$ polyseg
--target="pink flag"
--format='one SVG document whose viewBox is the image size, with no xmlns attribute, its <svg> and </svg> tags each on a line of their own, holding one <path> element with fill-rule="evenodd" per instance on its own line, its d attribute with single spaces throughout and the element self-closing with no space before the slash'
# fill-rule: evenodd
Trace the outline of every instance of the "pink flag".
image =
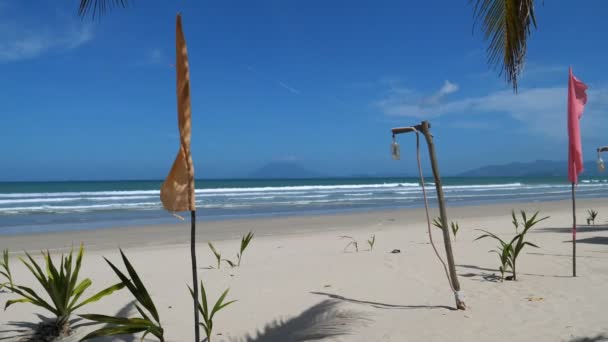
<svg viewBox="0 0 608 342">
<path fill-rule="evenodd" d="M 578 184 L 578 176 L 583 170 L 583 162 L 581 138 L 579 122 L 584 110 L 584 107 L 587 101 L 586 91 L 588 87 L 574 76 L 572 72 L 572 68 L 569 69 L 568 98 L 568 129 L 569 143 L 568 166 L 568 177 L 571 183 Z"/>
</svg>

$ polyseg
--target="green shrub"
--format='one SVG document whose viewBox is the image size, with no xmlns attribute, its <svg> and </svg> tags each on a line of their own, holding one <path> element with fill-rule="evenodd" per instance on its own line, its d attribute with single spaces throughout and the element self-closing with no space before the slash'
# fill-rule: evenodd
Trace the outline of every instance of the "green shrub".
<svg viewBox="0 0 608 342">
<path fill-rule="evenodd" d="M 598 215 L 598 212 L 592 209 L 588 210 L 588 215 L 587 222 L 588 226 L 591 222 L 594 226 L 595 224 L 595 220 Z"/>
<path fill-rule="evenodd" d="M 217 262 L 217 269 L 220 269 L 221 265 L 221 260 L 222 262 L 221 255 L 215 248 L 214 245 L 210 242 L 208 242 L 208 245 L 211 250 L 216 258 Z"/>
<path fill-rule="evenodd" d="M 253 239 L 254 235 L 251 231 L 249 233 L 242 237 L 241 242 L 240 248 L 240 252 L 238 253 L 237 254 L 237 259 L 238 261 L 237 266 L 240 266 L 243 253 L 248 246 L 252 239 Z"/>
<path fill-rule="evenodd" d="M 82 280 L 78 279 L 84 252 L 84 248 L 82 244 L 74 264 L 72 249 L 67 257 L 62 254 L 59 269 L 55 266 L 48 251 L 42 253 L 46 264 L 46 273 L 30 255 L 26 253 L 29 262 L 20 257 L 20 259 L 35 277 L 44 290 L 50 301 L 45 300 L 31 288 L 18 285 L 12 286 L 11 290 L 23 298 L 6 301 L 5 310 L 10 306 L 16 303 L 30 303 L 47 310 L 56 316 L 52 332 L 56 336 L 67 336 L 71 332 L 69 320 L 73 312 L 90 303 L 95 302 L 119 289 L 123 288 L 125 284 L 119 283 L 115 284 L 82 301 L 78 301 L 86 290 L 92 285 L 92 281 L 87 278 Z"/>
<path fill-rule="evenodd" d="M 456 240 L 456 236 L 459 229 L 459 225 L 457 222 L 453 221 L 450 224 L 451 229 L 454 237 L 454 240 Z M 440 217 L 436 217 L 435 219 L 434 217 L 432 224 L 436 227 L 442 229 L 443 229 L 443 225 Z"/>
<path fill-rule="evenodd" d="M 358 252 L 358 243 L 353 237 L 349 236 L 341 236 L 342 239 L 350 239 L 349 243 L 344 247 L 344 251 L 346 251 L 351 245 L 354 246 L 356 252 Z"/>
<path fill-rule="evenodd" d="M 10 290 L 14 287 L 13 280 L 10 268 L 9 259 L 9 253 L 8 249 L 4 249 L 3 252 L 3 257 L 1 261 L 0 259 L 0 275 L 4 277 L 7 281 L 3 283 L 0 283 L 0 288 L 1 290 L 4 286 Z"/>
<path fill-rule="evenodd" d="M 375 235 L 371 235 L 373 236 L 368 240 L 367 241 L 367 242 L 370 247 L 370 251 L 374 251 L 373 250 L 375 243 Z"/>
<path fill-rule="evenodd" d="M 504 279 L 504 273 L 510 270 L 512 273 L 512 279 L 517 281 L 516 265 L 517 267 L 517 259 L 524 247 L 529 246 L 539 248 L 538 246 L 525 240 L 527 232 L 535 225 L 540 222 L 549 218 L 549 216 L 537 219 L 539 212 L 537 211 L 532 217 L 528 218 L 526 212 L 522 210 L 521 213 L 521 222 L 518 221 L 513 212 L 512 213 L 513 219 L 514 217 L 513 223 L 516 228 L 521 224 L 523 228 L 522 232 L 517 234 L 508 242 L 505 241 L 496 235 L 485 230 L 480 230 L 485 233 L 474 240 L 482 239 L 488 237 L 492 238 L 498 241 L 500 245 L 497 250 L 493 250 L 490 252 L 495 252 L 500 256 L 501 265 L 499 269 L 501 273 L 502 279 Z"/>
<path fill-rule="evenodd" d="M 198 309 L 200 313 L 203 317 L 203 322 L 199 323 L 204 329 L 207 337 L 206 342 L 211 342 L 212 331 L 214 322 L 213 321 L 215 314 L 227 306 L 237 301 L 234 300 L 224 303 L 225 298 L 230 290 L 226 289 L 219 298 L 211 309 L 209 312 L 209 310 L 206 292 L 202 280 L 201 282 L 201 303 L 198 303 Z M 192 288 L 188 287 L 193 298 L 198 302 L 198 298 L 195 298 Z"/>
<path fill-rule="evenodd" d="M 96 322 L 110 324 L 108 326 L 94 331 L 85 336 L 82 340 L 98 337 L 140 333 L 143 331 L 142 342 L 146 335 L 151 334 L 157 338 L 162 342 L 164 341 L 164 331 L 161 325 L 157 310 L 148 292 L 136 271 L 121 249 L 120 251 L 123 262 L 127 270 L 129 278 L 112 263 L 108 260 L 104 258 L 111 268 L 121 281 L 122 285 L 127 287 L 137 302 L 135 306 L 141 317 L 132 318 L 105 316 L 107 315 L 91 314 L 80 315 L 84 318 Z"/>
</svg>

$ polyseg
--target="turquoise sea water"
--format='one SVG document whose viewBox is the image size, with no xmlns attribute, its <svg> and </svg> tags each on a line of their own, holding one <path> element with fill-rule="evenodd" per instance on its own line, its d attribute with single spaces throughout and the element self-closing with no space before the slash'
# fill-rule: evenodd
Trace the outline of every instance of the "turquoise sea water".
<svg viewBox="0 0 608 342">
<path fill-rule="evenodd" d="M 272 180 L 200 180 L 196 182 L 196 202 L 200 219 L 209 220 L 286 215 L 302 215 L 334 212 L 363 211 L 422 206 L 421 189 L 417 178 L 324 178 L 326 179 Z M 175 222 L 175 218 L 162 210 L 159 198 L 160 181 L 92 181 L 88 182 L 26 182 L 0 183 L 0 234 L 16 234 L 46 231 L 77 230 L 117 226 Z M 568 199 L 570 195 L 570 186 L 563 177 L 511 178 L 453 178 L 447 177 L 443 179 L 446 198 L 449 206 L 473 205 L 487 203 L 531 201 L 546 201 Z M 608 197 L 608 183 L 606 179 L 583 178 L 577 189 L 577 198 L 597 198 Z M 434 184 L 428 182 L 431 203 L 435 201 Z"/>
</svg>

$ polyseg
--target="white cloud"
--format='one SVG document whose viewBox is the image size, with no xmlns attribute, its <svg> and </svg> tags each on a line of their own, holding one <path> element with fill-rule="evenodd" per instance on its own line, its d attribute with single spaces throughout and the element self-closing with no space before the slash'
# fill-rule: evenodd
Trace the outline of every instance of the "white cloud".
<svg viewBox="0 0 608 342">
<path fill-rule="evenodd" d="M 519 93 L 515 94 L 510 90 L 496 91 L 482 96 L 465 98 L 448 102 L 428 103 L 422 105 L 410 96 L 400 97 L 393 91 L 383 100 L 377 103 L 386 115 L 403 116 L 417 118 L 432 118 L 447 115 L 458 115 L 465 119 L 472 115 L 505 115 L 520 122 L 527 129 L 533 133 L 545 137 L 561 139 L 566 137 L 566 113 L 567 91 L 566 87 L 544 87 L 538 88 L 520 89 Z M 598 136 L 604 133 L 608 128 L 608 118 L 604 114 L 608 109 L 608 88 L 598 87 L 588 89 L 589 101 L 581 122 L 581 128 L 587 136 Z M 449 87 L 443 86 L 438 94 Z"/>
<path fill-rule="evenodd" d="M 162 49 L 158 48 L 154 48 L 147 51 L 143 64 L 150 65 L 156 65 L 161 64 L 166 60 L 165 55 Z"/>
<path fill-rule="evenodd" d="M 447 95 L 457 92 L 459 89 L 459 85 L 446 80 L 438 91 L 428 96 L 421 96 L 416 92 L 406 88 L 400 87 L 396 85 L 391 85 L 388 96 L 378 102 L 379 107 L 387 114 L 391 115 L 415 117 L 428 117 L 429 110 L 442 104 Z"/>
<path fill-rule="evenodd" d="M 93 30 L 91 24 L 76 23 L 72 23 L 68 25 L 59 25 L 43 27 L 39 26 L 34 27 L 30 27 L 11 21 L 5 21 L 4 18 L 0 18 L 3 22 L 0 25 L 0 63 L 5 63 L 35 58 L 49 51 L 57 51 L 74 49 L 84 44 L 93 38 Z"/>
<path fill-rule="evenodd" d="M 282 87 L 286 89 L 290 92 L 294 94 L 300 94 L 302 93 L 298 90 L 285 83 L 281 81 L 277 81 L 277 84 Z"/>
</svg>

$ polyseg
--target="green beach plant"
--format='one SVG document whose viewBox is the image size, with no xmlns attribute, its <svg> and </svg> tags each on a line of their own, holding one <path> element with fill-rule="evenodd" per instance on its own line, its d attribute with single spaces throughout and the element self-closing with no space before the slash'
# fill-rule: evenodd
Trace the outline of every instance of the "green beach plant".
<svg viewBox="0 0 608 342">
<path fill-rule="evenodd" d="M 208 242 L 208 245 L 211 250 L 213 253 L 217 261 L 217 269 L 220 269 L 221 265 L 221 261 L 222 261 L 221 257 L 221 253 L 220 253 L 215 249 L 214 245 L 210 242 Z"/>
<path fill-rule="evenodd" d="M 13 286 L 14 287 L 12 275 L 10 268 L 9 259 L 9 250 L 4 248 L 2 258 L 0 261 L 0 275 L 1 275 L 5 278 L 6 282 L 2 283 L 0 283 L 0 289 L 5 288 L 6 288 L 12 291 Z"/>
<path fill-rule="evenodd" d="M 456 236 L 459 230 L 459 226 L 458 222 L 453 221 L 449 223 L 454 237 L 454 240 L 456 240 Z M 440 217 L 436 217 L 435 219 L 434 217 L 432 224 L 436 227 L 442 229 L 443 229 L 443 225 Z"/>
<path fill-rule="evenodd" d="M 370 247 L 370 251 L 374 251 L 373 250 L 375 243 L 375 233 L 371 238 L 367 240 L 367 242 Z"/>
<path fill-rule="evenodd" d="M 342 239 L 348 239 L 350 240 L 348 244 L 344 247 L 344 251 L 345 251 L 352 245 L 355 249 L 356 253 L 357 252 L 359 251 L 358 247 L 358 243 L 353 237 L 349 236 L 341 236 Z"/>
<path fill-rule="evenodd" d="M 587 219 L 587 224 L 589 225 L 591 222 L 594 226 L 595 224 L 595 219 L 597 218 L 598 214 L 598 212 L 593 209 L 589 209 L 591 210 L 588 210 L 588 215 L 589 215 Z"/>
<path fill-rule="evenodd" d="M 254 237 L 254 233 L 250 232 L 243 236 L 241 240 L 240 251 L 237 255 L 237 261 L 238 259 L 237 266 L 239 266 L 240 268 L 242 256 L 244 252 L 253 238 Z"/>
<path fill-rule="evenodd" d="M 459 230 L 459 226 L 458 222 L 452 221 L 451 224 L 451 228 L 454 238 L 455 241 L 456 239 L 456 237 Z"/>
<path fill-rule="evenodd" d="M 498 241 L 500 245 L 497 250 L 491 250 L 499 255 L 501 262 L 501 266 L 499 269 L 504 280 L 504 273 L 510 270 L 512 273 L 512 280 L 517 280 L 516 265 L 517 267 L 517 260 L 522 250 L 527 246 L 538 248 L 538 246 L 526 240 L 526 235 L 531 228 L 540 222 L 549 218 L 549 216 L 541 218 L 537 218 L 539 213 L 538 210 L 533 216 L 529 217 L 526 212 L 522 210 L 520 213 L 521 217 L 521 225 L 523 229 L 521 233 L 516 234 L 508 243 L 496 235 L 486 230 L 480 230 L 485 233 L 474 240 L 479 240 L 488 237 L 492 238 Z"/>
<path fill-rule="evenodd" d="M 233 303 L 237 301 L 235 300 L 224 302 L 224 301 L 230 289 L 225 290 L 210 310 L 209 309 L 207 297 L 203 282 L 202 281 L 200 286 L 201 290 L 201 302 L 197 303 L 199 311 L 203 318 L 203 322 L 199 323 L 205 330 L 206 338 L 205 342 L 211 342 L 212 332 L 214 324 L 213 320 L 215 315 L 221 310 Z M 198 298 L 194 298 L 194 293 L 192 288 L 188 287 L 193 298 L 198 302 Z"/>
<path fill-rule="evenodd" d="M 475 239 L 475 241 L 486 237 L 490 237 L 494 239 L 499 242 L 499 246 L 495 249 L 489 251 L 495 253 L 499 256 L 500 263 L 499 270 L 501 274 L 501 280 L 505 280 L 505 273 L 512 270 L 512 252 L 513 248 L 512 244 L 505 241 L 496 235 L 492 233 L 485 230 L 482 230 L 485 234 Z"/>
<path fill-rule="evenodd" d="M 511 212 L 512 220 L 512 224 L 513 224 L 515 228 L 516 234 L 518 233 L 519 223 L 519 222 L 514 210 L 512 208 Z"/>
<path fill-rule="evenodd" d="M 59 268 L 54 264 L 48 251 L 42 253 L 45 261 L 46 271 L 45 273 L 38 263 L 26 252 L 29 262 L 22 258 L 20 259 L 34 276 L 45 291 L 50 301 L 45 300 L 31 288 L 19 285 L 12 286 L 11 290 L 22 298 L 6 301 L 5 310 L 12 305 L 18 303 L 30 303 L 51 312 L 56 318 L 50 329 L 50 334 L 61 337 L 68 336 L 71 332 L 69 320 L 71 315 L 80 308 L 88 304 L 95 302 L 108 295 L 123 288 L 124 284 L 118 283 L 111 286 L 82 301 L 78 301 L 86 290 L 93 284 L 89 277 L 79 281 L 79 274 L 84 253 L 84 248 L 82 244 L 74 261 L 73 256 L 73 248 L 67 256 L 62 255 Z"/>
<path fill-rule="evenodd" d="M 130 334 L 144 332 L 141 338 L 142 342 L 149 333 L 155 336 L 159 341 L 164 342 L 164 331 L 161 325 L 157 309 L 141 279 L 136 271 L 122 250 L 120 250 L 122 259 L 128 273 L 128 277 L 106 258 L 105 260 L 120 280 L 122 285 L 127 287 L 137 302 L 135 306 L 141 317 L 130 318 L 109 316 L 97 314 L 85 314 L 80 316 L 86 319 L 100 323 L 106 323 L 108 326 L 101 328 L 90 333 L 80 340 L 85 340 L 97 337 Z"/>
</svg>

